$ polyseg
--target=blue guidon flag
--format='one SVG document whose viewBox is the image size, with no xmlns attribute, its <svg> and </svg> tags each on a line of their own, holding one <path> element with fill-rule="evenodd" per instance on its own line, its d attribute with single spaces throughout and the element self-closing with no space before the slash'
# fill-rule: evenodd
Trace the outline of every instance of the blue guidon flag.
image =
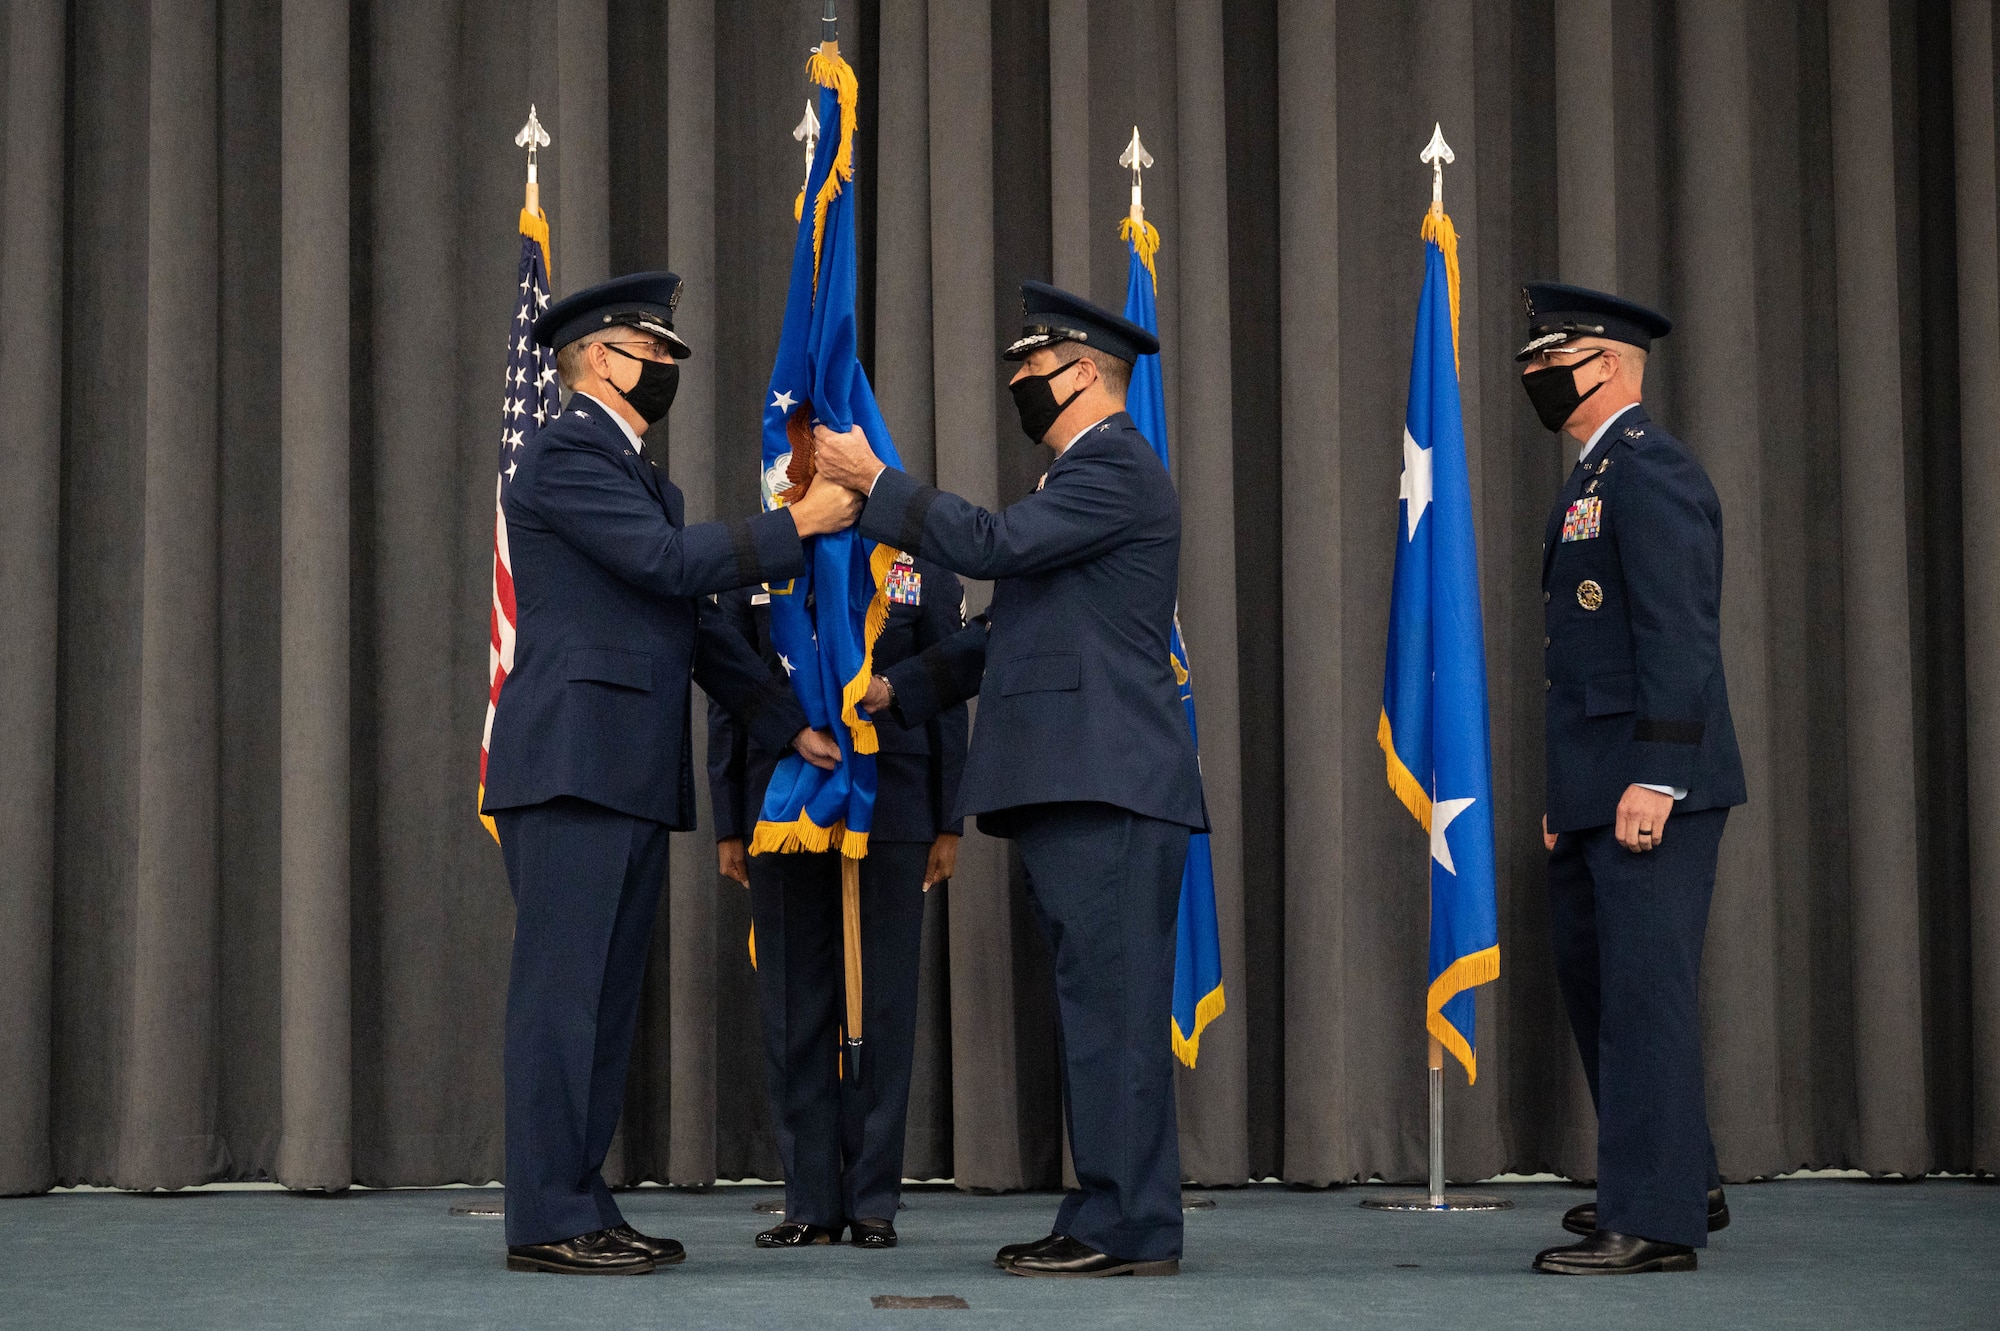
<svg viewBox="0 0 2000 1331">
<path fill-rule="evenodd" d="M 838 768 L 827 772 L 788 752 L 770 780 L 749 853 L 838 851 L 851 859 L 865 858 L 876 791 L 877 738 L 872 724 L 856 708 L 870 680 L 873 648 L 887 619 L 886 583 L 898 552 L 845 531 L 812 539 L 808 572 L 791 582 L 769 585 L 773 642 L 813 728 L 832 728 L 843 753 Z M 856 354 L 856 236 L 852 184 L 857 79 L 837 49 L 821 48 L 810 58 L 808 76 L 819 88 L 817 121 L 826 131 L 818 141 L 797 206 L 798 224 L 785 318 L 763 415 L 762 494 L 767 510 L 801 498 L 813 474 L 812 427 L 820 423 L 839 433 L 859 424 L 880 460 L 900 469 L 900 461 Z"/>
<path fill-rule="evenodd" d="M 1391 788 L 1430 834 L 1431 904 L 1426 1028 L 1476 1078 L 1473 988 L 1499 975 L 1489 724 L 1477 559 L 1456 358 L 1459 289 L 1455 231 L 1438 203 L 1424 219 L 1426 273 L 1419 304 L 1408 397 L 1383 707 L 1378 729 Z"/>
<path fill-rule="evenodd" d="M 1196 1065 L 1201 1032 L 1225 1010 L 1220 942 L 1209 834 L 1199 831 L 1190 837 L 1181 883 L 1177 923 L 1177 950 L 1170 1033 L 1175 1055 L 1190 1069 Z M 1157 229 L 1136 212 L 1121 222 L 1120 234 L 1128 243 L 1128 287 L 1123 316 L 1157 335 L 1155 256 L 1162 240 Z M 1127 397 L 1127 410 L 1164 465 L 1168 464 L 1168 439 L 1160 358 L 1157 353 L 1141 356 L 1133 366 Z M 1176 613 L 1170 643 L 1171 661 L 1191 733 L 1197 733 L 1191 672 Z"/>
</svg>

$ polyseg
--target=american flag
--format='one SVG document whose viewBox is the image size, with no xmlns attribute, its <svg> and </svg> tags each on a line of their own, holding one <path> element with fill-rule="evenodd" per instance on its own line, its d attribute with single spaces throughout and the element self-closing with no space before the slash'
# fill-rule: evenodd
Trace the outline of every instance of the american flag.
<svg viewBox="0 0 2000 1331">
<path fill-rule="evenodd" d="M 534 342 L 532 324 L 550 303 L 548 252 L 549 231 L 545 213 L 524 208 L 520 216 L 520 249 L 517 298 L 509 332 L 497 472 L 489 662 L 489 696 L 480 756 L 480 794 L 482 804 L 491 734 L 497 701 L 514 661 L 516 607 L 503 497 L 517 470 L 519 453 L 540 426 L 560 411 L 560 394 L 554 353 Z M 497 841 L 497 829 L 491 817 L 481 818 Z"/>
</svg>

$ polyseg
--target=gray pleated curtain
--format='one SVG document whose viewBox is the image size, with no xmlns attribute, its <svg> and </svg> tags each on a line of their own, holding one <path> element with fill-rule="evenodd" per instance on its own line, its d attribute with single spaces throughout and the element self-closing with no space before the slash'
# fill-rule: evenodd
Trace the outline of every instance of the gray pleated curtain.
<svg viewBox="0 0 2000 1331">
<path fill-rule="evenodd" d="M 1482 553 L 1499 835 L 1503 978 L 1479 993 L 1479 1082 L 1449 1076 L 1446 1149 L 1453 1174 L 1593 1169 L 1591 1116 L 1550 969 L 1536 825 L 1542 785 L 1539 540 L 1567 461 L 1513 385 L 1520 279 L 1556 275 L 1658 303 L 1679 325 L 1653 355 L 1648 404 L 1709 466 L 1728 526 L 1724 653 L 1752 794 L 1726 835 L 1705 971 L 1711 1117 L 1728 1177 L 1831 1164 L 1883 1172 L 2000 1169 L 2000 775 L 2000 206 L 1992 0 L 1427 0 L 1396 4 L 1257 0 L 843 0 L 843 48 L 862 77 L 863 350 L 911 470 L 989 505 L 1026 493 L 1043 463 L 1018 432 L 994 356 L 1029 276 L 1122 301 L 1128 176 L 1115 162 L 1135 122 L 1155 157 L 1145 204 L 1164 234 L 1159 293 L 1174 464 L 1186 515 L 1181 614 L 1196 673 L 1229 1005 L 1180 1083 L 1185 1168 L 1200 1182 L 1416 1177 L 1424 1165 L 1425 837 L 1388 792 L 1375 742 L 1405 388 L 1430 175 L 1416 156 L 1439 121 L 1457 154 L 1444 195 L 1462 238 L 1464 406 Z M 752 510 L 761 402 L 784 296 L 816 4 L 803 0 L 4 0 L 0 144 L 0 1193 L 78 1181 L 148 1187 L 265 1176 L 305 1188 L 491 1180 L 501 1172 L 500 1026 L 512 916 L 496 849 L 472 814 L 486 686 L 494 454 L 524 167 L 511 139 L 533 101 L 556 141 L 541 159 L 559 290 L 654 265 L 683 273 L 688 361 L 666 444 L 694 518 Z M 1005 844 L 968 834 L 958 879 L 930 899 L 908 1171 L 983 1189 L 1054 1186 L 1063 1171 L 1048 961 Z M 614 1175 L 687 1184 L 774 1173 L 741 890 L 717 878 L 707 832 L 676 837 Z"/>
</svg>

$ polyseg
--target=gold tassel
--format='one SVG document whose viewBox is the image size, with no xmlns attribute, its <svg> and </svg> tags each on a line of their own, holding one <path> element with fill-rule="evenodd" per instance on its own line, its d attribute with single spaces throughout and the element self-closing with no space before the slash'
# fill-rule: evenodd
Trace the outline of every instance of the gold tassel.
<svg viewBox="0 0 2000 1331">
<path fill-rule="evenodd" d="M 1461 300 L 1461 285 L 1457 235 L 1452 222 L 1439 204 L 1433 204 L 1426 214 L 1421 231 L 1422 240 L 1438 243 L 1445 260 L 1454 347 L 1455 373 L 1463 373 L 1459 356 L 1459 335 Z"/>
<path fill-rule="evenodd" d="M 841 193 L 842 183 L 853 176 L 853 144 L 855 112 L 858 105 L 858 80 L 851 67 L 836 51 L 816 50 L 808 61 L 808 78 L 813 84 L 835 90 L 841 117 L 840 135 L 834 160 L 816 197 L 813 241 L 815 294 L 826 220 L 831 201 Z M 795 220 L 802 220 L 804 197 L 802 188 Z"/>
<path fill-rule="evenodd" d="M 521 234 L 536 240 L 542 249 L 545 269 L 552 283 L 553 273 L 549 226 L 545 214 L 539 208 L 531 212 L 525 208 L 520 213 L 519 230 Z"/>
<path fill-rule="evenodd" d="M 1156 294 L 1158 281 L 1155 258 L 1161 244 L 1161 234 L 1150 221 L 1136 220 L 1128 214 L 1120 223 L 1119 232 L 1120 238 L 1133 245 L 1141 261 L 1151 276 Z"/>
</svg>

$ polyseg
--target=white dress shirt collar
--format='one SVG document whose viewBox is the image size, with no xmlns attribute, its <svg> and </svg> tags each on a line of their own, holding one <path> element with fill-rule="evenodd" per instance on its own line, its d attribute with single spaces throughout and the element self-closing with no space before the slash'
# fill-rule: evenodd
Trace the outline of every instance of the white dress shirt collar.
<svg viewBox="0 0 2000 1331">
<path fill-rule="evenodd" d="M 643 456 L 643 443 L 642 438 L 623 417 L 620 413 L 594 395 L 579 389 L 576 394 L 586 397 L 601 407 L 623 432 L 632 446 L 634 452 Z"/>
<path fill-rule="evenodd" d="M 1579 463 L 1588 458 L 1601 438 L 1618 422 L 1642 404 L 1635 402 L 1603 422 L 1583 446 L 1579 454 Z"/>
<path fill-rule="evenodd" d="M 1114 412 L 1091 422 L 1069 439 L 1057 452 L 1058 459 L 1064 454 L 1087 434 L 1108 419 Z"/>
</svg>

